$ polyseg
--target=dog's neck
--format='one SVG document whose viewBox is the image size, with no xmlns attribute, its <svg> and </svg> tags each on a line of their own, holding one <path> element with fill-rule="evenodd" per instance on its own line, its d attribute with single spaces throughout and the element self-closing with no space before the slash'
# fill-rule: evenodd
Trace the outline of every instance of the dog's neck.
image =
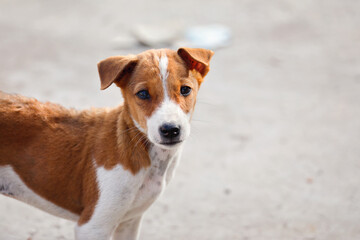
<svg viewBox="0 0 360 240">
<path fill-rule="evenodd" d="M 130 145 L 131 145 L 135 148 L 139 148 L 144 151 L 148 151 L 151 144 L 148 139 L 145 133 L 144 133 L 137 127 L 132 119 L 128 106 L 126 104 L 123 106 L 118 107 L 123 110 L 118 112 L 120 113 L 119 114 L 118 119 L 116 124 L 117 130 L 117 142 L 120 143 L 124 141 L 124 138 L 128 140 L 130 139 Z"/>
<path fill-rule="evenodd" d="M 150 142 L 145 134 L 135 126 L 128 109 L 126 105 L 118 107 L 115 111 L 116 111 L 117 116 L 112 119 L 114 125 L 115 123 L 114 131 L 116 127 L 116 141 L 118 144 L 117 158 L 116 163 L 104 164 L 110 166 L 107 168 L 112 168 L 116 164 L 120 163 L 125 169 L 130 170 L 134 175 L 143 168 L 147 168 L 157 161 L 161 162 L 167 166 L 171 163 L 175 156 L 179 156 L 183 147 L 180 146 L 173 149 L 164 149 Z M 106 137 L 111 137 L 111 133 L 107 136 L 103 136 L 103 141 L 106 142 Z"/>
</svg>

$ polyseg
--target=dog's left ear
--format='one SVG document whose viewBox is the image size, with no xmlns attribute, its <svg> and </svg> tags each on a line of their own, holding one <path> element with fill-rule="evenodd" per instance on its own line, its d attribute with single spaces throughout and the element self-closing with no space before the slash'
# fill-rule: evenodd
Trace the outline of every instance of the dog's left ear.
<svg viewBox="0 0 360 240">
<path fill-rule="evenodd" d="M 210 50 L 199 48 L 179 48 L 177 52 L 179 56 L 183 59 L 190 70 L 194 70 L 194 69 L 200 73 L 202 77 L 205 77 L 207 73 L 208 73 L 210 69 L 209 65 L 212 55 L 213 57 L 214 52 Z"/>
<path fill-rule="evenodd" d="M 133 55 L 129 56 L 117 56 L 106 58 L 106 59 L 99 62 L 97 66 L 98 66 L 98 70 L 101 82 L 101 90 L 103 90 L 109 87 L 114 82 L 120 87 L 123 79 L 130 76 L 137 63 L 137 58 Z"/>
</svg>

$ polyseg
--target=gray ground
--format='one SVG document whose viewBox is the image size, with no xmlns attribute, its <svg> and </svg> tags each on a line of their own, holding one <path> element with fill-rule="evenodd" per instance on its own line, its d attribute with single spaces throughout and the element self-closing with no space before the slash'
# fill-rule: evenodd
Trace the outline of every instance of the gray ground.
<svg viewBox="0 0 360 240">
<path fill-rule="evenodd" d="M 141 239 L 185 239 L 208 240 L 216 239 L 295 240 L 299 239 L 344 240 L 360 239 L 360 22 L 360 1 L 352 0 L 303 1 L 267 0 L 177 1 L 93 1 L 5 1 L 0 2 L 0 90 L 17 93 L 78 108 L 94 106 L 115 106 L 121 101 L 120 92 L 114 87 L 100 93 L 96 63 L 107 56 L 141 52 L 145 47 L 128 50 L 115 49 L 110 40 L 130 30 L 137 23 L 163 24 L 180 20 L 186 25 L 214 23 L 222 23 L 231 27 L 233 34 L 232 46 L 217 51 L 212 62 L 212 69 L 201 89 L 191 138 L 186 145 L 182 161 L 172 182 L 165 193 L 146 214 L 141 234 Z M 73 239 L 73 223 L 54 217 L 14 200 L 0 196 L 0 240 L 23 240 Z"/>
</svg>

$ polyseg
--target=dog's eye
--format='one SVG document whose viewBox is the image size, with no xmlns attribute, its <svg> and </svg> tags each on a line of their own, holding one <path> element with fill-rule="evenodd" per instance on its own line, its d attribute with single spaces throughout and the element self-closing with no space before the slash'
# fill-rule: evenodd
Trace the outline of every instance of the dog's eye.
<svg viewBox="0 0 360 240">
<path fill-rule="evenodd" d="M 150 99 L 150 95 L 148 91 L 146 90 L 142 90 L 136 93 L 136 94 L 140 99 L 145 100 Z"/>
<path fill-rule="evenodd" d="M 192 89 L 190 87 L 186 86 L 182 86 L 180 90 L 181 94 L 181 95 L 186 96 L 188 96 L 191 92 Z"/>
</svg>

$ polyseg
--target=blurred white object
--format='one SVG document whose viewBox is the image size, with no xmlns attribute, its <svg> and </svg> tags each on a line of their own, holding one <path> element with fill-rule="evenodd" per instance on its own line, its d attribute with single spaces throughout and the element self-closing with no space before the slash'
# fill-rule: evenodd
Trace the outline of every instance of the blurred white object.
<svg viewBox="0 0 360 240">
<path fill-rule="evenodd" d="M 185 29 L 183 23 L 179 21 L 175 22 L 171 22 L 159 25 L 143 24 L 135 25 L 132 29 L 132 34 L 128 33 L 125 33 L 113 39 L 114 48 L 123 49 L 139 47 L 138 43 L 150 47 L 155 48 L 172 47 L 170 48 L 188 47 L 214 49 L 225 47 L 229 45 L 232 36 L 230 28 L 226 26 L 218 24 L 197 26 L 192 26 Z"/>
<path fill-rule="evenodd" d="M 133 33 L 140 43 L 147 46 L 154 47 L 163 47 L 170 46 L 181 36 L 182 28 L 182 24 L 176 22 L 173 22 L 160 25 L 154 25 L 144 24 L 138 25 L 134 27 Z"/>
<path fill-rule="evenodd" d="M 214 49 L 228 46 L 230 44 L 231 34 L 231 29 L 223 25 L 217 24 L 213 25 L 195 26 L 189 28 L 185 30 L 185 37 L 186 41 L 181 43 L 186 45 L 189 47 L 206 48 L 210 49 Z"/>
<path fill-rule="evenodd" d="M 129 49 L 134 48 L 138 46 L 138 42 L 136 38 L 133 36 L 127 33 L 120 35 L 116 37 L 112 40 L 112 44 L 115 49 Z"/>
</svg>

